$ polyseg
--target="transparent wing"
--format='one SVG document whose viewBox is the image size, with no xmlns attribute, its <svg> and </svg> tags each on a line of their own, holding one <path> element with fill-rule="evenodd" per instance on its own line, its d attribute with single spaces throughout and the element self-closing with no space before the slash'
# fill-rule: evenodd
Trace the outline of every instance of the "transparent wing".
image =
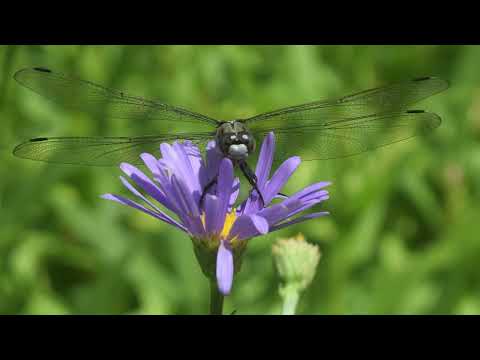
<svg viewBox="0 0 480 360">
<path fill-rule="evenodd" d="M 433 113 L 414 110 L 410 112 L 375 115 L 349 121 L 339 124 L 319 128 L 311 127 L 307 136 L 303 129 L 280 131 L 275 131 L 277 147 L 276 146 L 275 162 L 280 162 L 293 155 L 300 155 L 303 160 L 325 160 L 350 156 L 412 138 L 421 134 L 427 134 L 440 125 L 441 121 L 440 117 Z"/>
<path fill-rule="evenodd" d="M 128 162 L 134 164 L 144 164 L 139 156 L 144 152 L 152 153 L 158 157 L 160 143 L 178 141 L 176 140 L 189 141 L 196 145 L 203 151 L 208 141 L 212 140 L 212 133 L 199 133 L 181 137 L 174 135 L 164 135 L 133 137 L 65 137 L 35 138 L 20 144 L 13 149 L 13 154 L 19 157 L 28 159 L 53 163 L 98 166 L 117 166 L 122 162 Z"/>
<path fill-rule="evenodd" d="M 448 88 L 448 82 L 438 78 L 426 77 L 365 91 L 352 95 L 333 100 L 321 101 L 286 108 L 266 113 L 244 120 L 247 126 L 257 139 L 262 139 L 269 131 L 274 131 L 277 138 L 277 160 L 281 160 L 296 153 L 305 153 L 304 160 L 313 160 L 339 158 L 352 155 L 410 138 L 423 133 L 427 133 L 439 126 L 441 120 L 437 115 L 419 110 L 404 111 L 408 106 Z"/>
<path fill-rule="evenodd" d="M 15 73 L 14 78 L 21 85 L 68 109 L 75 109 L 93 113 L 97 113 L 101 111 L 103 116 L 116 119 L 123 119 L 135 121 L 140 120 L 160 120 L 169 128 L 174 127 L 176 132 L 182 132 L 183 128 L 187 131 L 191 131 L 192 124 L 208 128 L 217 127 L 218 121 L 201 114 L 195 113 L 188 110 L 139 97 L 129 95 L 123 91 L 112 89 L 87 81 L 57 73 L 45 68 L 26 68 Z"/>
</svg>

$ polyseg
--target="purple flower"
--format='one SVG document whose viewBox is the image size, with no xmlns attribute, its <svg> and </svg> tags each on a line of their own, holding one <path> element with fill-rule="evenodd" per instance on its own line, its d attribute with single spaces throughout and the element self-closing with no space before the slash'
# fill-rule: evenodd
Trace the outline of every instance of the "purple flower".
<svg viewBox="0 0 480 360">
<path fill-rule="evenodd" d="M 328 214 L 328 212 L 301 213 L 328 198 L 328 193 L 324 188 L 330 184 L 326 182 L 315 183 L 275 204 L 271 204 L 301 162 L 299 157 L 294 156 L 284 161 L 269 180 L 275 148 L 274 133 L 269 133 L 262 144 L 256 170 L 257 184 L 265 202 L 265 208 L 254 190 L 248 198 L 238 206 L 234 205 L 239 193 L 240 185 L 239 179 L 234 177 L 232 162 L 218 151 L 213 140 L 207 146 L 205 162 L 198 148 L 190 142 L 169 144 L 165 143 L 159 147 L 163 158 L 157 159 L 149 153 L 144 153 L 140 156 L 150 172 L 149 176 L 131 164 L 123 163 L 119 167 L 140 189 L 158 203 L 175 214 L 178 218 L 173 218 L 134 187 L 128 180 L 121 176 L 120 180 L 140 201 L 136 202 L 118 195 L 106 194 L 101 197 L 138 209 L 187 233 L 193 240 L 195 253 L 203 271 L 210 279 L 216 279 L 219 291 L 226 296 L 230 293 L 234 274 L 239 271 L 243 252 L 249 239 L 294 224 Z M 204 188 L 218 174 L 217 183 L 207 193 L 200 208 L 200 199 Z"/>
</svg>

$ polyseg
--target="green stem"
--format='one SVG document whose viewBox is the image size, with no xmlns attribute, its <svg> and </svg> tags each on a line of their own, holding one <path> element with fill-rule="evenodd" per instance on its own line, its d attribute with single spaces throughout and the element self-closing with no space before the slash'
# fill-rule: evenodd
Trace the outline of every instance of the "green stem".
<svg viewBox="0 0 480 360">
<path fill-rule="evenodd" d="M 224 297 L 218 290 L 218 289 L 216 281 L 210 281 L 210 315 L 222 315 L 223 309 L 223 303 Z"/>
<path fill-rule="evenodd" d="M 295 312 L 296 308 L 299 298 L 299 294 L 297 291 L 293 290 L 289 290 L 284 293 L 283 298 L 283 304 L 282 315 L 295 315 Z"/>
</svg>

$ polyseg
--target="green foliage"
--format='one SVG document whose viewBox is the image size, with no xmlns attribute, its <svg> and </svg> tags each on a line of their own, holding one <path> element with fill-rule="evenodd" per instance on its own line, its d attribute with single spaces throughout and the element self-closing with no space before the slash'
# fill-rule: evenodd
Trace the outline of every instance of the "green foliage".
<svg viewBox="0 0 480 360">
<path fill-rule="evenodd" d="M 10 151 L 16 143 L 35 136 L 128 135 L 127 125 L 104 119 L 92 119 L 81 113 L 65 111 L 17 85 L 11 77 L 16 70 L 29 66 L 43 66 L 183 107 L 221 119 L 242 117 L 286 106 L 342 95 L 398 80 L 433 74 L 451 81 L 450 90 L 414 107 L 439 113 L 444 122 L 431 136 L 397 144 L 377 151 L 341 160 L 304 163 L 283 192 L 290 193 L 314 181 L 332 180 L 331 197 L 323 206 L 331 215 L 250 241 L 241 271 L 236 277 L 232 295 L 225 300 L 225 313 L 275 314 L 282 310 L 270 252 L 273 240 L 302 232 L 309 241 L 318 244 L 323 252 L 316 276 L 302 298 L 296 313 L 329 314 L 355 313 L 384 314 L 480 313 L 480 141 L 480 47 L 476 46 L 82 46 L 0 46 L 0 163 L 0 313 L 27 313 L 202 314 L 208 312 L 209 285 L 196 262 L 191 241 L 184 234 L 138 212 L 100 199 L 99 194 L 110 192 L 126 194 L 119 181 L 120 169 L 51 165 L 14 158 Z M 148 134 L 155 131 L 155 123 L 133 124 Z"/>
</svg>

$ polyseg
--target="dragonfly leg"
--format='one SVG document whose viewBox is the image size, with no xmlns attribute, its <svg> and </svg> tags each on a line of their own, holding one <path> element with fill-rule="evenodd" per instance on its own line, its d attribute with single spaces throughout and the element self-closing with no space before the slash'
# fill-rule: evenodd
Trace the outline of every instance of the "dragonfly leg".
<svg viewBox="0 0 480 360">
<path fill-rule="evenodd" d="M 252 184 L 253 189 L 256 190 L 256 191 L 259 196 L 259 198 L 261 202 L 262 207 L 265 207 L 265 202 L 263 197 L 259 189 L 258 189 L 256 181 L 255 180 L 255 184 Z"/>
<path fill-rule="evenodd" d="M 217 182 L 217 177 L 215 177 L 208 183 L 207 184 L 204 188 L 200 199 L 200 209 L 204 208 L 203 207 L 203 205 L 204 199 L 209 189 L 210 190 Z"/>
<path fill-rule="evenodd" d="M 257 193 L 261 202 L 263 208 L 264 206 L 265 208 L 265 202 L 263 197 L 257 185 L 257 178 L 254 172 L 253 172 L 245 161 L 240 161 L 239 166 L 242 172 L 253 188 Z"/>
</svg>

